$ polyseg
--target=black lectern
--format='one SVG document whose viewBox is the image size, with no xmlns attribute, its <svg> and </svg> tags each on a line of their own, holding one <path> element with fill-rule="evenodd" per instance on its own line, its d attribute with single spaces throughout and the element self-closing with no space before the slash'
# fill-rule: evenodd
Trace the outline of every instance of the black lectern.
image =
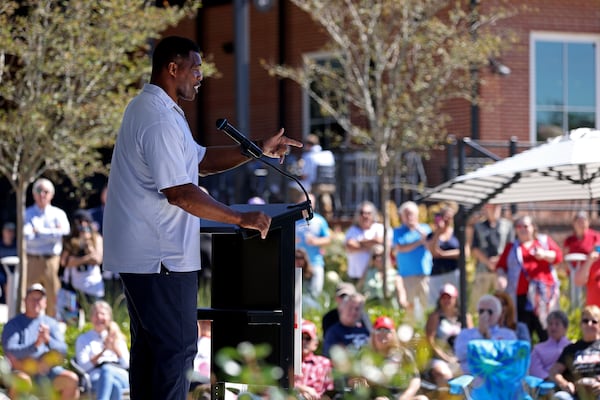
<svg viewBox="0 0 600 400">
<path fill-rule="evenodd" d="M 229 379 L 215 363 L 215 356 L 223 347 L 234 347 L 245 341 L 255 344 L 269 343 L 273 349 L 267 363 L 281 367 L 284 373 L 280 381 L 280 387 L 288 388 L 293 368 L 294 343 L 295 269 L 295 222 L 311 214 L 309 203 L 295 204 L 235 205 L 231 207 L 240 211 L 262 211 L 272 217 L 272 223 L 266 239 L 261 239 L 257 231 L 245 230 L 235 225 L 223 224 L 205 220 L 201 221 L 201 233 L 212 233 L 212 261 L 211 308 L 198 308 L 198 320 L 212 320 L 212 346 L 211 369 L 218 383 Z"/>
</svg>

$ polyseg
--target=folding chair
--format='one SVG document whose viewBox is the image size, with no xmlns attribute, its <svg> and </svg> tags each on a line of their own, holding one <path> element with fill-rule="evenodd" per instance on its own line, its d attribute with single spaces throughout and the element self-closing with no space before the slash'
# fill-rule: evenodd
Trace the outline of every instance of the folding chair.
<svg viewBox="0 0 600 400">
<path fill-rule="evenodd" d="M 457 395 L 464 394 L 465 398 L 471 400 L 531 400 L 537 396 L 542 380 L 526 379 L 529 366 L 531 346 L 528 341 L 508 340 L 473 340 L 468 344 L 467 361 L 471 375 L 463 375 L 449 381 L 450 393 Z"/>
</svg>

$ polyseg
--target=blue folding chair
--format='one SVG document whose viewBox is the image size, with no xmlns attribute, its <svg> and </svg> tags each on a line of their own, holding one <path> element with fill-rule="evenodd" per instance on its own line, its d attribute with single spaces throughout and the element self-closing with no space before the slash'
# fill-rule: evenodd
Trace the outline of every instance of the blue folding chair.
<svg viewBox="0 0 600 400">
<path fill-rule="evenodd" d="M 527 375 L 530 359 L 531 346 L 529 342 L 516 340 L 473 340 L 468 343 L 467 354 L 467 361 L 471 375 L 460 376 L 449 381 L 449 390 L 451 394 L 459 395 L 464 394 L 465 398 L 471 400 L 531 400 L 537 396 L 538 389 L 542 383 L 542 380 L 529 379 Z M 530 393 L 534 394 L 533 398 Z"/>
</svg>

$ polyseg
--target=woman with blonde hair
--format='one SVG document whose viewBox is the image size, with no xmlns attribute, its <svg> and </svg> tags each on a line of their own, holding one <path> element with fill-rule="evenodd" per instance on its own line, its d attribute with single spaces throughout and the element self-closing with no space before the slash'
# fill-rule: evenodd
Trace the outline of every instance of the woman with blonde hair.
<svg viewBox="0 0 600 400">
<path fill-rule="evenodd" d="M 114 400 L 121 399 L 124 391 L 129 390 L 129 379 L 128 375 L 129 361 L 129 350 L 124 336 L 117 323 L 113 321 L 112 310 L 107 302 L 99 300 L 92 304 L 90 318 L 93 328 L 77 337 L 75 346 L 77 363 L 89 374 L 92 384 L 92 389 L 98 400 Z"/>
</svg>

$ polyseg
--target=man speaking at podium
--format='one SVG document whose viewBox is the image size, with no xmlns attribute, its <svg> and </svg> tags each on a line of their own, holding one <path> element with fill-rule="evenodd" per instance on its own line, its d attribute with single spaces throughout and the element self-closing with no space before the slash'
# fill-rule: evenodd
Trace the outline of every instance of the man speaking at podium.
<svg viewBox="0 0 600 400">
<path fill-rule="evenodd" d="M 186 398 L 189 386 L 186 375 L 192 368 L 197 339 L 197 272 L 200 268 L 200 217 L 259 231 L 263 239 L 267 236 L 271 218 L 262 212 L 239 212 L 217 201 L 198 187 L 198 174 L 206 175 L 230 169 L 249 160 L 241 151 L 240 146 L 218 146 L 205 148 L 195 143 L 183 111 L 178 104 L 179 100 L 193 101 L 202 82 L 201 59 L 198 46 L 188 38 L 166 37 L 156 47 L 153 54 L 151 80 L 126 108 L 113 153 L 103 225 L 104 235 L 104 269 L 121 274 L 131 322 L 131 339 L 130 385 L 132 399 L 181 400 Z M 283 160 L 290 146 L 302 147 L 302 143 L 284 136 L 282 129 L 274 135 L 258 143 L 265 155 Z"/>
</svg>

